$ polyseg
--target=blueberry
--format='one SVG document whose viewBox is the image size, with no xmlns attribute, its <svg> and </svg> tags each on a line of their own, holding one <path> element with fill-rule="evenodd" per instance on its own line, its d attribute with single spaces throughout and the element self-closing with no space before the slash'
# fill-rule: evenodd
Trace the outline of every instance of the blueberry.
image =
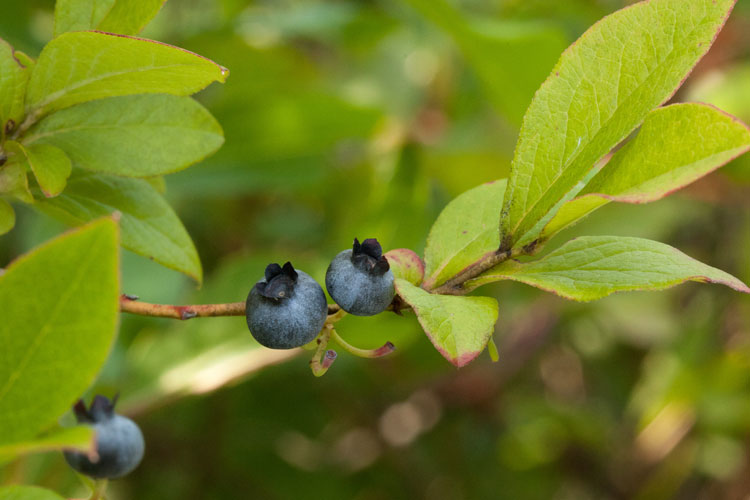
<svg viewBox="0 0 750 500">
<path fill-rule="evenodd" d="M 137 424 L 128 418 L 115 414 L 114 409 L 116 398 L 111 402 L 107 397 L 97 395 L 87 410 L 82 400 L 75 405 L 74 409 L 78 422 L 93 427 L 96 433 L 96 451 L 99 458 L 95 461 L 90 460 L 88 455 L 80 452 L 65 451 L 64 456 L 69 465 L 77 471 L 92 478 L 109 479 L 119 478 L 133 471 L 139 464 L 143 457 L 145 446 L 143 436 Z"/>
<path fill-rule="evenodd" d="M 339 253 L 332 261 L 328 268 L 326 275 L 326 287 L 331 297 L 343 310 L 354 315 L 369 316 L 380 313 L 389 306 L 395 295 L 394 284 L 394 278 L 387 260 L 383 255 L 381 246 L 376 239 L 366 239 L 361 243 L 355 238 L 352 250 L 346 250 Z"/>
<path fill-rule="evenodd" d="M 248 295 L 246 306 L 247 323 L 251 333 L 258 342 L 266 347 L 276 349 L 289 349 L 301 346 L 314 340 L 325 324 L 328 309 L 326 297 L 322 288 L 314 279 L 304 272 L 295 270 L 291 263 L 287 261 L 282 268 L 277 264 L 269 264 L 265 271 L 265 279 L 256 283 Z"/>
</svg>

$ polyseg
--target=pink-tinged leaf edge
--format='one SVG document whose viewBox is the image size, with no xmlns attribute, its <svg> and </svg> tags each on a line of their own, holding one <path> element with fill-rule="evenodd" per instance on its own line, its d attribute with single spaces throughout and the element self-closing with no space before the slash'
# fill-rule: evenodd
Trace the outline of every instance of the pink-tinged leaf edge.
<svg viewBox="0 0 750 500">
<path fill-rule="evenodd" d="M 603 193 L 587 193 L 574 199 L 575 200 L 590 197 L 597 197 L 606 199 L 612 202 L 617 202 L 633 204 L 644 204 L 660 200 L 682 189 L 704 177 L 714 172 L 723 166 L 740 157 L 750 151 L 750 144 L 744 148 L 739 148 L 739 152 L 725 161 L 718 164 L 704 173 L 678 186 L 655 195 L 611 195 Z M 750 126 L 735 116 L 711 104 L 702 102 L 690 103 L 693 104 L 698 104 L 709 107 L 731 119 L 735 123 L 745 128 L 750 134 Z M 670 106 L 677 106 L 684 103 L 678 103 Z M 606 168 L 605 164 L 602 168 Z"/>
<path fill-rule="evenodd" d="M 224 83 L 229 74 L 229 69 L 204 56 L 180 47 L 155 40 L 134 36 L 120 34 L 97 30 L 87 30 L 87 31 L 104 35 L 105 35 L 142 41 L 160 45 L 181 51 L 199 58 L 211 63 L 219 69 L 222 78 L 218 82 Z"/>
<path fill-rule="evenodd" d="M 713 279 L 701 274 L 688 276 L 683 278 L 671 281 L 657 288 L 650 287 L 634 288 L 623 290 L 617 290 L 606 293 L 600 297 L 586 300 L 579 299 L 551 288 L 529 281 L 531 280 L 516 276 L 512 272 L 508 273 L 487 274 L 466 282 L 465 287 L 466 291 L 472 291 L 484 285 L 503 280 L 510 280 L 528 285 L 562 298 L 578 302 L 590 302 L 604 298 L 614 294 L 645 291 L 661 291 L 692 281 L 701 283 L 718 284 L 726 286 L 738 292 L 743 293 L 750 294 L 750 287 L 740 280 L 740 279 L 730 275 L 734 279 L 729 280 L 719 279 Z M 670 249 L 675 253 L 693 259 L 676 248 Z M 523 267 L 523 263 L 515 259 L 508 262 Z M 492 279 L 485 280 L 482 278 L 489 278 L 491 275 Z M 575 238 L 569 241 L 573 241 L 579 238 Z"/>
<path fill-rule="evenodd" d="M 663 105 L 672 99 L 683 86 L 694 70 L 710 49 L 714 44 L 719 35 L 723 30 L 736 5 L 737 0 L 733 0 L 729 9 L 714 34 L 712 39 L 694 65 L 686 74 L 684 78 L 680 81 L 675 90 L 662 101 L 661 105 Z M 592 25 L 577 39 L 567 48 L 563 52 L 553 68 L 552 72 L 536 91 L 532 99 L 532 102 L 536 99 L 538 94 L 546 87 L 550 85 L 553 80 L 559 76 L 558 66 L 564 57 L 570 52 L 583 40 L 589 36 L 592 30 L 610 16 L 610 14 L 598 20 Z M 643 0 L 627 6 L 626 6 L 612 13 L 612 14 L 634 8 L 642 4 L 648 4 L 654 0 Z M 513 234 L 516 228 L 505 228 L 509 230 L 509 234 L 505 235 L 501 234 L 501 238 L 513 238 L 517 235 Z M 519 138 L 524 132 L 526 119 L 526 115 L 524 115 L 519 133 Z M 607 153 L 597 160 L 594 165 L 598 164 L 604 158 L 611 153 Z M 503 213 L 507 209 L 505 205 L 507 200 L 503 201 Z M 506 196 L 510 192 L 506 189 Z M 633 128 L 634 131 L 638 126 Z"/>
<path fill-rule="evenodd" d="M 421 283 L 424 278 L 425 269 L 425 265 L 421 258 L 412 250 L 404 248 L 389 250 L 384 254 L 390 265 L 392 270 L 398 270 L 399 276 L 417 286 Z"/>
<path fill-rule="evenodd" d="M 409 303 L 399 290 L 398 284 L 396 281 L 395 286 L 398 295 L 411 307 L 415 314 L 420 325 L 428 338 L 438 352 L 448 361 L 457 368 L 461 368 L 472 362 L 480 355 L 484 348 L 479 350 L 466 352 L 457 356 L 453 356 L 438 344 L 424 322 L 421 316 L 419 307 Z M 492 332 L 490 333 L 489 340 L 494 332 L 494 327 Z"/>
</svg>

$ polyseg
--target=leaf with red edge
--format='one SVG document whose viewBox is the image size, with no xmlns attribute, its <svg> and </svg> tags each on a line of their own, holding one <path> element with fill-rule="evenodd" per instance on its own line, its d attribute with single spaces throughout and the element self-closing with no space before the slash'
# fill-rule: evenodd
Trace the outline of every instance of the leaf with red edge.
<svg viewBox="0 0 750 500">
<path fill-rule="evenodd" d="M 415 285 L 420 285 L 424 277 L 424 263 L 416 253 L 409 249 L 401 248 L 388 251 L 385 256 L 395 277 L 404 279 Z"/>
<path fill-rule="evenodd" d="M 457 367 L 462 367 L 474 360 L 483 350 L 492 336 L 498 316 L 498 302 L 493 298 L 488 297 L 439 295 L 430 293 L 402 279 L 395 279 L 396 292 L 414 311 L 422 328 L 437 350 L 450 362 Z"/>
<path fill-rule="evenodd" d="M 548 255 L 537 260 L 527 262 L 507 261 L 466 283 L 466 289 L 472 289 L 487 283 L 507 279 L 519 281 L 573 300 L 588 301 L 600 299 L 616 292 L 646 290 L 662 290 L 689 281 L 705 282 L 722 284 L 744 293 L 750 293 L 750 289 L 743 282 L 727 273 L 697 261 L 669 245 L 641 238 L 606 236 L 592 236 L 574 239 Z"/>
</svg>

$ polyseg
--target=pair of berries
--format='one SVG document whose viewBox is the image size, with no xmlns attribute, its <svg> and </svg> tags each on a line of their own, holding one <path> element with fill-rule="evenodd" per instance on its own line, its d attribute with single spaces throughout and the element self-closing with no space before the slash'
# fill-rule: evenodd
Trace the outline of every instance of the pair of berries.
<svg viewBox="0 0 750 500">
<path fill-rule="evenodd" d="M 289 349 L 307 344 L 317 337 L 324 325 L 328 314 L 328 305 L 322 287 L 309 275 L 294 268 L 288 261 L 283 267 L 276 264 L 270 264 L 265 271 L 265 279 L 256 283 L 248 295 L 246 306 L 247 323 L 251 333 L 260 344 L 273 349 Z M 387 308 L 395 295 L 393 274 L 379 244 L 376 239 L 367 239 L 361 244 L 356 238 L 352 249 L 340 252 L 332 261 L 328 268 L 325 280 L 327 289 L 332 299 L 345 311 L 353 315 L 366 316 L 378 314 Z"/>
<path fill-rule="evenodd" d="M 145 446 L 143 436 L 138 426 L 132 420 L 114 413 L 116 398 L 112 401 L 103 396 L 96 395 L 88 410 L 81 399 L 74 407 L 74 412 L 79 423 L 91 426 L 96 432 L 96 455 L 93 460 L 90 456 L 84 453 L 68 451 L 64 452 L 65 459 L 72 468 L 82 474 L 99 479 L 112 479 L 121 477 L 129 473 L 136 468 L 143 458 Z"/>
</svg>

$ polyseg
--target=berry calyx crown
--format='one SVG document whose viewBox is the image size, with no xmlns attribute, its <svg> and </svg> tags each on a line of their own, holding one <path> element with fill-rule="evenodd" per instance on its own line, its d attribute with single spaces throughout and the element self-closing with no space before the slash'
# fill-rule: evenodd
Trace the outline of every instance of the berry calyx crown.
<svg viewBox="0 0 750 500">
<path fill-rule="evenodd" d="M 261 296 L 271 299 L 278 300 L 290 297 L 294 290 L 294 286 L 297 281 L 298 275 L 293 266 L 290 262 L 286 262 L 283 267 L 276 263 L 272 263 L 267 266 L 265 270 L 265 281 L 258 282 L 255 286 L 256 289 Z"/>
<path fill-rule="evenodd" d="M 104 396 L 100 395 L 96 395 L 87 409 L 82 398 L 72 407 L 78 423 L 97 423 L 114 416 L 114 410 L 119 394 L 111 400 Z"/>
<path fill-rule="evenodd" d="M 354 265 L 360 269 L 372 275 L 380 276 L 386 273 L 391 268 L 386 258 L 383 254 L 381 244 L 374 238 L 365 239 L 361 244 L 356 237 L 354 240 L 351 260 Z"/>
</svg>

